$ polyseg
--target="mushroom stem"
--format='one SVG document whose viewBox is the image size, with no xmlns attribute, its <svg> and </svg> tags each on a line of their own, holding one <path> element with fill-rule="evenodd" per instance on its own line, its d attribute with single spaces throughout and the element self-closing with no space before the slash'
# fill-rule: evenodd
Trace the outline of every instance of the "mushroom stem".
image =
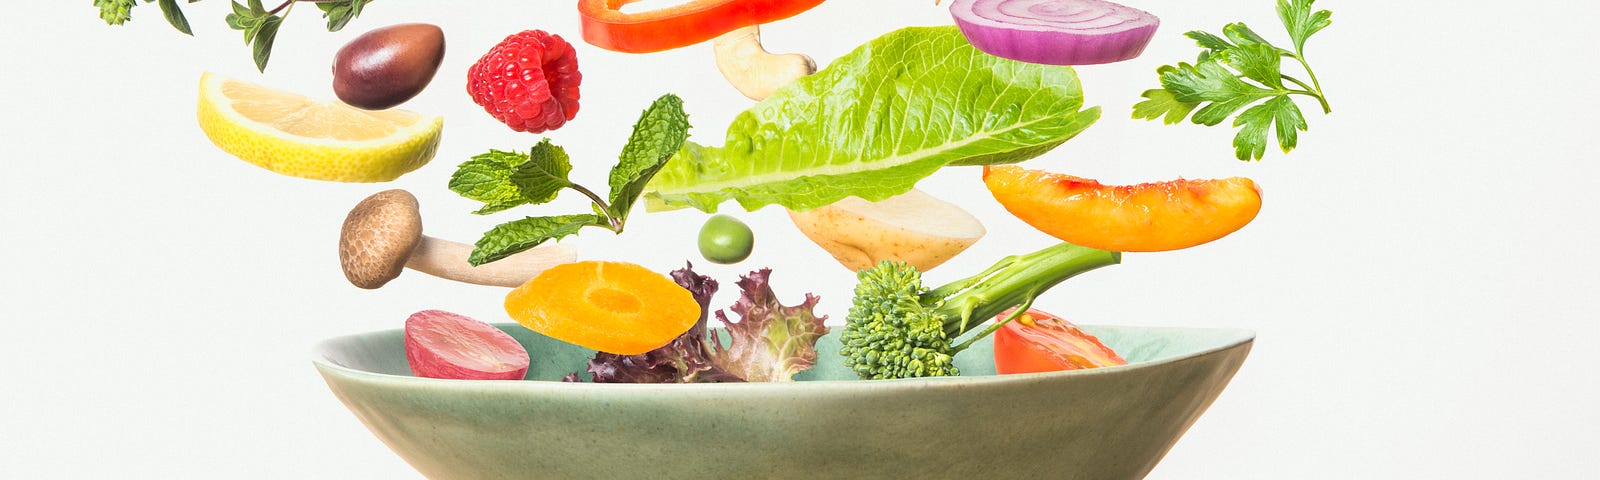
<svg viewBox="0 0 1600 480">
<path fill-rule="evenodd" d="M 576 261 L 576 249 L 567 245 L 550 243 L 481 266 L 473 266 L 467 261 L 474 246 L 424 235 L 406 263 L 405 267 L 441 278 L 479 285 L 496 286 L 515 288 L 547 269 L 557 265 Z"/>
<path fill-rule="evenodd" d="M 716 38 L 713 42 L 718 68 L 726 79 L 745 96 L 759 102 L 778 89 L 797 79 L 816 72 L 816 63 L 808 56 L 801 54 L 773 54 L 764 49 L 760 42 L 759 26 L 748 26 L 731 31 Z"/>
</svg>

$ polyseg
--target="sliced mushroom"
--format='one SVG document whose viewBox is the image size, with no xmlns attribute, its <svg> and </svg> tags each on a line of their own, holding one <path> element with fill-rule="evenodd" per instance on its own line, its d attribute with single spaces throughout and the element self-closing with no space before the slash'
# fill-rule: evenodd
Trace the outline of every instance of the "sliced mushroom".
<svg viewBox="0 0 1600 480">
<path fill-rule="evenodd" d="M 714 39 L 713 43 L 718 67 L 726 80 L 747 97 L 757 101 L 762 100 L 780 88 L 802 77 L 815 73 L 818 67 L 813 59 L 804 54 L 773 54 L 767 51 L 760 42 L 759 26 L 748 26 L 731 31 Z"/>
<path fill-rule="evenodd" d="M 571 246 L 560 244 L 546 244 L 492 263 L 474 267 L 467 260 L 473 246 L 423 235 L 418 200 L 406 190 L 395 189 L 380 192 L 366 198 L 355 206 L 344 221 L 340 237 L 339 253 L 341 265 L 348 280 L 358 288 L 375 289 L 398 277 L 404 268 L 409 268 L 442 278 L 479 285 L 517 287 L 552 266 L 576 261 L 576 250 Z"/>
</svg>

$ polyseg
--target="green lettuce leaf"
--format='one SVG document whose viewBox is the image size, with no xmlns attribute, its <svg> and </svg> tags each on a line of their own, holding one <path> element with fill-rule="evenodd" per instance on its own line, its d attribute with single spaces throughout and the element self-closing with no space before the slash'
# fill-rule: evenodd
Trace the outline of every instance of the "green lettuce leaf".
<svg viewBox="0 0 1600 480">
<path fill-rule="evenodd" d="M 646 198 L 650 211 L 689 207 L 712 213 L 724 201 L 735 200 L 747 211 L 775 203 L 795 211 L 824 206 L 853 195 L 873 202 L 909 191 L 917 181 L 948 165 L 983 165 L 1015 163 L 1039 156 L 1078 134 L 1099 118 L 1099 107 L 1084 109 L 1080 84 L 1072 68 L 1024 63 L 987 55 L 969 45 L 956 27 L 908 27 L 872 40 L 813 75 L 797 80 L 737 117 L 728 128 L 724 147 L 708 147 L 687 143 L 647 187 Z"/>
</svg>

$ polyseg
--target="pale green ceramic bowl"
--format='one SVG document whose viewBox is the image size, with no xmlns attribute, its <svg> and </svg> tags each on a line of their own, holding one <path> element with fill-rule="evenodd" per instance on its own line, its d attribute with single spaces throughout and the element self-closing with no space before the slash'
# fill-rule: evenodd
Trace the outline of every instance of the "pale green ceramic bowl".
<svg viewBox="0 0 1600 480">
<path fill-rule="evenodd" d="M 792 383 L 666 385 L 559 383 L 569 372 L 582 371 L 591 351 L 545 337 L 515 325 L 499 326 L 525 345 L 533 361 L 525 381 L 455 381 L 411 377 L 399 329 L 330 339 L 315 347 L 314 363 L 336 396 L 382 441 L 429 479 L 754 479 L 941 478 L 1138 479 L 1147 474 L 1220 393 L 1248 354 L 1254 333 L 1239 330 L 1113 327 L 1084 327 L 1129 360 L 1130 365 L 1090 370 L 1002 376 L 993 375 L 990 345 L 983 341 L 957 357 L 963 377 L 882 381 L 859 381 L 838 362 L 836 333 L 821 340 L 821 364 Z"/>
</svg>

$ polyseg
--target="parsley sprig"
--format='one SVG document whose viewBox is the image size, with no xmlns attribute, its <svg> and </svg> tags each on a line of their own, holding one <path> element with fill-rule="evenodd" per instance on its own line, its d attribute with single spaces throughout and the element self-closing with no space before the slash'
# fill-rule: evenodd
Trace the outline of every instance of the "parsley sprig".
<svg viewBox="0 0 1600 480">
<path fill-rule="evenodd" d="M 363 7 L 373 0 L 286 0 L 270 10 L 264 7 L 261 0 L 247 0 L 245 5 L 232 0 L 232 12 L 224 18 L 230 28 L 244 32 L 245 43 L 251 48 L 252 58 L 259 71 L 264 71 L 268 62 L 278 28 L 297 2 L 315 2 L 327 20 L 327 29 L 331 32 L 339 31 L 352 19 L 359 16 Z M 100 11 L 100 18 L 110 25 L 120 25 L 131 19 L 131 11 L 140 0 L 94 0 L 94 4 Z M 190 25 L 177 0 L 143 0 L 144 3 L 157 2 L 167 21 L 178 31 L 187 35 L 193 35 Z M 186 0 L 186 3 L 195 3 L 201 0 Z"/>
<path fill-rule="evenodd" d="M 1185 34 L 1204 49 L 1194 64 L 1184 63 L 1159 67 L 1157 71 L 1163 88 L 1147 90 L 1141 96 L 1146 99 L 1133 106 L 1133 117 L 1149 120 L 1161 118 L 1164 124 L 1174 124 L 1188 118 L 1195 124 L 1215 126 L 1246 106 L 1254 105 L 1235 116 L 1231 126 L 1240 128 L 1233 141 L 1236 158 L 1243 160 L 1259 160 L 1264 156 L 1270 131 L 1275 133 L 1278 146 L 1286 154 L 1297 145 L 1298 133 L 1308 129 L 1304 116 L 1290 95 L 1308 96 L 1316 99 L 1325 114 L 1332 111 L 1315 74 L 1303 56 L 1306 39 L 1331 24 L 1331 11 L 1311 11 L 1314 0 L 1277 0 L 1277 12 L 1293 43 L 1293 51 L 1275 46 L 1241 22 L 1226 25 L 1221 36 L 1201 31 L 1192 31 Z M 1295 60 L 1303 69 L 1310 83 L 1282 73 L 1284 58 Z"/>
<path fill-rule="evenodd" d="M 690 126 L 679 96 L 668 94 L 659 98 L 642 114 L 609 177 L 610 194 L 605 198 L 569 179 L 571 165 L 565 150 L 545 139 L 531 149 L 527 154 L 495 150 L 479 155 L 460 165 L 450 179 L 449 188 L 464 197 L 482 202 L 484 206 L 473 213 L 483 215 L 502 211 L 519 206 L 543 204 L 554 200 L 563 189 L 570 189 L 585 195 L 593 204 L 592 213 L 531 217 L 500 224 L 484 234 L 468 258 L 474 266 L 496 261 L 546 242 L 575 234 L 583 227 L 601 227 L 619 234 L 623 231 L 629 211 L 651 179 L 684 144 Z"/>
</svg>

